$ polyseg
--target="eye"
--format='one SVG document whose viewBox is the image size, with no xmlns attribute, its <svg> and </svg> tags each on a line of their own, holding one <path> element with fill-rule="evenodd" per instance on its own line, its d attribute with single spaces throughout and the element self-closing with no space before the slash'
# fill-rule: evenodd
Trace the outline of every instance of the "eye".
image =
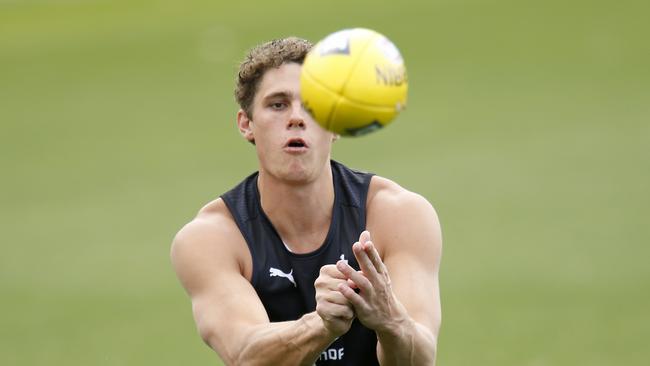
<svg viewBox="0 0 650 366">
<path fill-rule="evenodd" d="M 274 102 L 270 104 L 270 108 L 274 109 L 275 110 L 280 110 L 284 109 L 287 105 L 286 103 L 282 102 Z"/>
</svg>

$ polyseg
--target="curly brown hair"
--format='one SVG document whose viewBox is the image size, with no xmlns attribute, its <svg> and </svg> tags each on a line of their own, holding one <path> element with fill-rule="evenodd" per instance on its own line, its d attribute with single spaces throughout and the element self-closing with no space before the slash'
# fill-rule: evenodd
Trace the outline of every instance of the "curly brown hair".
<svg viewBox="0 0 650 366">
<path fill-rule="evenodd" d="M 240 65 L 236 83 L 236 87 L 234 92 L 236 101 L 252 120 L 252 108 L 253 100 L 257 91 L 259 83 L 266 71 L 272 68 L 277 68 L 286 63 L 294 62 L 300 64 L 302 64 L 307 53 L 312 47 L 312 43 L 306 40 L 295 37 L 286 38 L 273 40 L 257 46 L 251 49 Z"/>
</svg>

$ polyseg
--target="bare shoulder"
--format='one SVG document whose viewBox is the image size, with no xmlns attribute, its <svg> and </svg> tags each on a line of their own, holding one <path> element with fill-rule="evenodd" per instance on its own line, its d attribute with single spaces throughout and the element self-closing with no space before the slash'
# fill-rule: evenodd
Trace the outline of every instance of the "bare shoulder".
<svg viewBox="0 0 650 366">
<path fill-rule="evenodd" d="M 187 286 L 186 279 L 191 281 L 197 273 L 205 273 L 216 266 L 219 268 L 236 270 L 245 276 L 249 266 L 250 259 L 246 244 L 233 218 L 223 200 L 219 198 L 207 204 L 200 210 L 195 218 L 179 230 L 172 243 L 171 252 L 172 263 L 182 282 Z"/>
<path fill-rule="evenodd" d="M 233 218 L 221 197 L 207 204 L 201 208 L 194 219 L 180 229 L 175 238 L 173 246 L 183 245 L 183 246 L 192 244 L 183 244 L 188 242 L 195 243 L 197 240 L 208 239 L 213 236 L 221 236 L 227 234 L 237 228 Z"/>
<path fill-rule="evenodd" d="M 391 205 L 394 208 L 402 207 L 411 208 L 417 208 L 415 206 L 425 206 L 433 208 L 427 199 L 420 195 L 404 188 L 392 180 L 378 176 L 373 176 L 370 185 L 368 195 L 368 201 L 367 206 L 369 209 L 379 205 L 379 208 L 390 208 Z"/>
<path fill-rule="evenodd" d="M 433 207 L 426 198 L 402 187 L 398 184 L 386 178 L 374 176 L 371 181 L 368 194 L 367 205 L 368 216 L 373 218 L 373 220 L 379 220 L 387 222 L 399 222 L 418 218 L 427 219 L 438 222 L 437 215 Z"/>
<path fill-rule="evenodd" d="M 426 245 L 435 252 L 440 251 L 441 241 L 441 233 L 439 221 L 436 211 L 427 199 L 419 194 L 413 192 L 386 178 L 374 176 L 371 181 L 368 194 L 367 205 L 367 226 L 373 236 L 373 240 L 382 254 L 386 253 L 398 245 L 402 250 L 408 245 Z"/>
<path fill-rule="evenodd" d="M 412 192 L 385 178 L 373 177 L 370 187 L 367 206 L 367 227 L 370 232 L 373 243 L 379 252 L 390 275 L 393 290 L 396 296 L 405 307 L 412 318 L 429 329 L 433 335 L 438 335 L 441 319 L 439 285 L 438 277 L 442 252 L 442 235 L 437 215 L 431 204 L 422 196 Z"/>
</svg>

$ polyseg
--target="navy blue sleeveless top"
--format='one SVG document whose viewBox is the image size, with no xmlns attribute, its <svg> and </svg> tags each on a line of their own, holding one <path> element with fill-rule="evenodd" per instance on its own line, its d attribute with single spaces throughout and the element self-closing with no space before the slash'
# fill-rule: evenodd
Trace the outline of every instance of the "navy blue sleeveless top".
<svg viewBox="0 0 650 366">
<path fill-rule="evenodd" d="M 360 270 L 352 251 L 352 246 L 366 226 L 366 201 L 368 189 L 372 174 L 352 170 L 339 163 L 331 160 L 335 197 L 331 222 L 328 234 L 322 246 L 310 253 L 302 254 L 291 253 L 285 246 L 277 232 L 262 209 L 257 183 L 258 173 L 252 174 L 230 191 L 221 196 L 230 211 L 247 243 L 252 256 L 253 270 L 251 282 L 262 302 L 271 322 L 298 320 L 304 314 L 315 311 L 316 304 L 314 283 L 322 266 L 335 263 L 344 258 L 353 268 Z M 376 354 L 377 339 L 375 333 L 355 319 L 349 332 L 340 337 L 325 350 L 317 361 L 315 365 L 378 365 Z"/>
</svg>

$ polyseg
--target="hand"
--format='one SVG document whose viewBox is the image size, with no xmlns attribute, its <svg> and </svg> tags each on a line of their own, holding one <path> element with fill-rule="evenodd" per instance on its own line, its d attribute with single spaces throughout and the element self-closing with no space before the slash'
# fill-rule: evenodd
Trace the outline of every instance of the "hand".
<svg viewBox="0 0 650 366">
<path fill-rule="evenodd" d="M 354 316 L 354 312 L 350 303 L 338 289 L 339 285 L 346 283 L 347 279 L 337 268 L 336 265 L 326 265 L 320 268 L 320 273 L 314 284 L 316 292 L 315 296 L 316 302 L 316 312 L 321 318 L 327 330 L 337 337 L 343 335 L 350 329 Z"/>
<path fill-rule="evenodd" d="M 352 305 L 357 316 L 363 325 L 379 333 L 395 329 L 395 325 L 405 320 L 408 316 L 405 308 L 397 299 L 392 290 L 390 278 L 387 269 L 370 239 L 370 232 L 364 231 L 360 236 L 359 241 L 353 244 L 353 252 L 362 271 L 356 271 L 344 261 L 337 262 L 336 267 L 348 281 L 338 284 L 338 290 Z M 358 293 L 353 289 L 360 289 Z"/>
</svg>

